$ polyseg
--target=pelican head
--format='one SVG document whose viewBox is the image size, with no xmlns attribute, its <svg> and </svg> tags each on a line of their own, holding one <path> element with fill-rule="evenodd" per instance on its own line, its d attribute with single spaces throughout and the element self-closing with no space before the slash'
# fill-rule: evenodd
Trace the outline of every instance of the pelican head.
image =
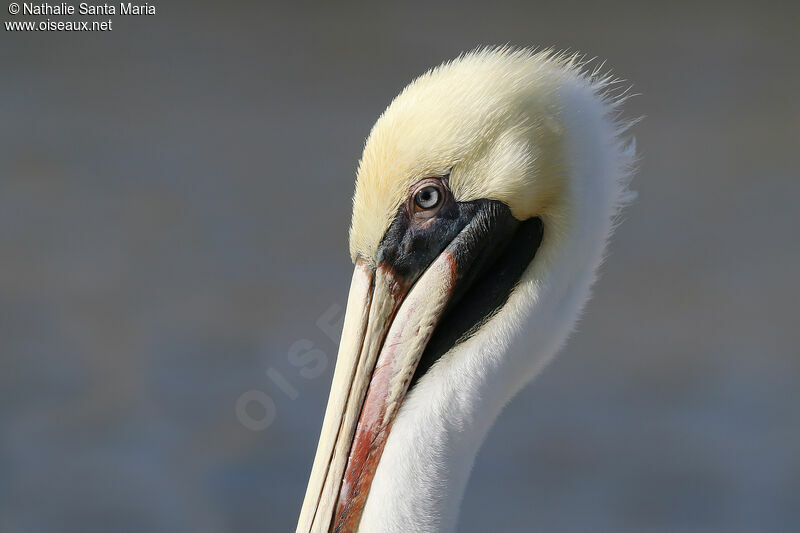
<svg viewBox="0 0 800 533">
<path fill-rule="evenodd" d="M 620 100 L 606 96 L 609 80 L 584 72 L 576 59 L 545 52 L 492 48 L 468 53 L 419 77 L 399 94 L 377 121 L 368 137 L 358 171 L 350 232 L 350 254 L 355 265 L 339 353 L 321 435 L 297 529 L 298 533 L 448 531 L 455 527 L 458 507 L 475 454 L 502 406 L 553 356 L 566 338 L 587 299 L 618 209 L 627 199 L 626 185 L 635 150 L 621 138 L 624 128 L 615 119 Z M 507 351 L 512 337 L 520 330 L 536 344 L 532 354 Z"/>
</svg>

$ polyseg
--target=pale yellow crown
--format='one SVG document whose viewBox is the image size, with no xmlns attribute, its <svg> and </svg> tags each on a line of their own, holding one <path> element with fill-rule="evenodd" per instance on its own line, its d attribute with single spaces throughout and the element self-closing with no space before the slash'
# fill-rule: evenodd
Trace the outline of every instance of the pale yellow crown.
<svg viewBox="0 0 800 533">
<path fill-rule="evenodd" d="M 379 243 L 402 203 L 407 199 L 410 187 L 423 178 L 450 174 L 449 183 L 457 202 L 491 198 L 506 203 L 519 220 L 544 215 L 558 203 L 565 179 L 562 151 L 563 129 L 559 89 L 565 79 L 584 77 L 573 59 L 547 52 L 495 48 L 475 51 L 433 69 L 415 80 L 398 95 L 377 121 L 368 137 L 358 171 L 350 232 L 350 251 L 353 259 L 360 255 L 372 263 Z"/>
</svg>

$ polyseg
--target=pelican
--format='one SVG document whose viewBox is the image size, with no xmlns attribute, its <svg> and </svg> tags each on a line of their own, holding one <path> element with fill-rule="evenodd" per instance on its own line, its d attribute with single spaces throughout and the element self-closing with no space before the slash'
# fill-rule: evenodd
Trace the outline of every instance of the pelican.
<svg viewBox="0 0 800 533">
<path fill-rule="evenodd" d="M 460 503 L 476 453 L 503 406 L 538 373 L 564 343 L 588 297 L 619 209 L 632 197 L 627 188 L 635 157 L 633 141 L 625 138 L 627 124 L 619 120 L 620 97 L 609 96 L 610 78 L 588 71 L 576 56 L 505 47 L 478 49 L 428 71 L 405 88 L 379 118 L 368 136 L 357 172 L 349 239 L 354 269 L 330 395 L 297 529 L 298 533 L 360 532 L 373 533 L 443 532 L 455 530 Z M 517 333 L 532 339 L 536 347 L 528 353 L 507 350 Z"/>
</svg>

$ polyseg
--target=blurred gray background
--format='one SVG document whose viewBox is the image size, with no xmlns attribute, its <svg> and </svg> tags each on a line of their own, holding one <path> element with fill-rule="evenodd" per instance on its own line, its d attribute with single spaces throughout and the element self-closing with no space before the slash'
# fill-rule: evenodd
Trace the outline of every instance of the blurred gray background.
<svg viewBox="0 0 800 533">
<path fill-rule="evenodd" d="M 351 276 L 346 237 L 354 172 L 364 138 L 383 107 L 415 75 L 476 45 L 509 43 L 580 50 L 603 59 L 640 94 L 626 105 L 627 117 L 647 116 L 634 130 L 642 158 L 634 186 L 640 197 L 626 213 L 585 318 L 563 354 L 504 411 L 478 458 L 462 509 L 461 531 L 556 531 L 740 532 L 800 530 L 800 378 L 798 175 L 800 10 L 795 3 L 502 2 L 277 4 L 266 2 L 159 2 L 155 17 L 115 17 L 111 33 L 0 33 L 0 532 L 281 532 L 293 530 L 318 434 L 337 346 L 321 324 L 335 323 Z M 319 377 L 305 377 L 289 362 L 289 350 L 313 348 L 325 352 L 329 365 Z"/>
</svg>

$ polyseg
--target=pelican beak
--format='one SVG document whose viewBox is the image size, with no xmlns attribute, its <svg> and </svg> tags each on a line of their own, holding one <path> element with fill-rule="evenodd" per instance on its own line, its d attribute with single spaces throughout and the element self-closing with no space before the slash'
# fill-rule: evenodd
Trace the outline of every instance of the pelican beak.
<svg viewBox="0 0 800 533">
<path fill-rule="evenodd" d="M 297 531 L 328 533 L 335 511 L 336 531 L 356 531 L 366 497 L 393 420 L 406 392 L 422 352 L 450 297 L 455 279 L 453 257 L 446 252 L 440 255 L 410 291 L 408 283 L 383 264 L 373 271 L 362 259 L 357 261 L 349 294 L 344 326 L 331 392 L 318 447 Z"/>
<path fill-rule="evenodd" d="M 408 229 L 389 230 L 384 239 L 384 253 L 379 253 L 376 268 L 359 258 L 356 262 L 347 305 L 342 337 L 328 403 L 318 446 L 297 529 L 297 533 L 344 533 L 357 531 L 372 481 L 392 425 L 428 343 L 446 311 L 507 246 L 519 222 L 494 202 L 463 209 L 463 215 L 446 228 L 428 232 L 437 244 L 414 250 L 402 247 L 402 235 L 408 235 Z M 418 230 L 413 236 L 418 245 L 420 237 Z"/>
</svg>

